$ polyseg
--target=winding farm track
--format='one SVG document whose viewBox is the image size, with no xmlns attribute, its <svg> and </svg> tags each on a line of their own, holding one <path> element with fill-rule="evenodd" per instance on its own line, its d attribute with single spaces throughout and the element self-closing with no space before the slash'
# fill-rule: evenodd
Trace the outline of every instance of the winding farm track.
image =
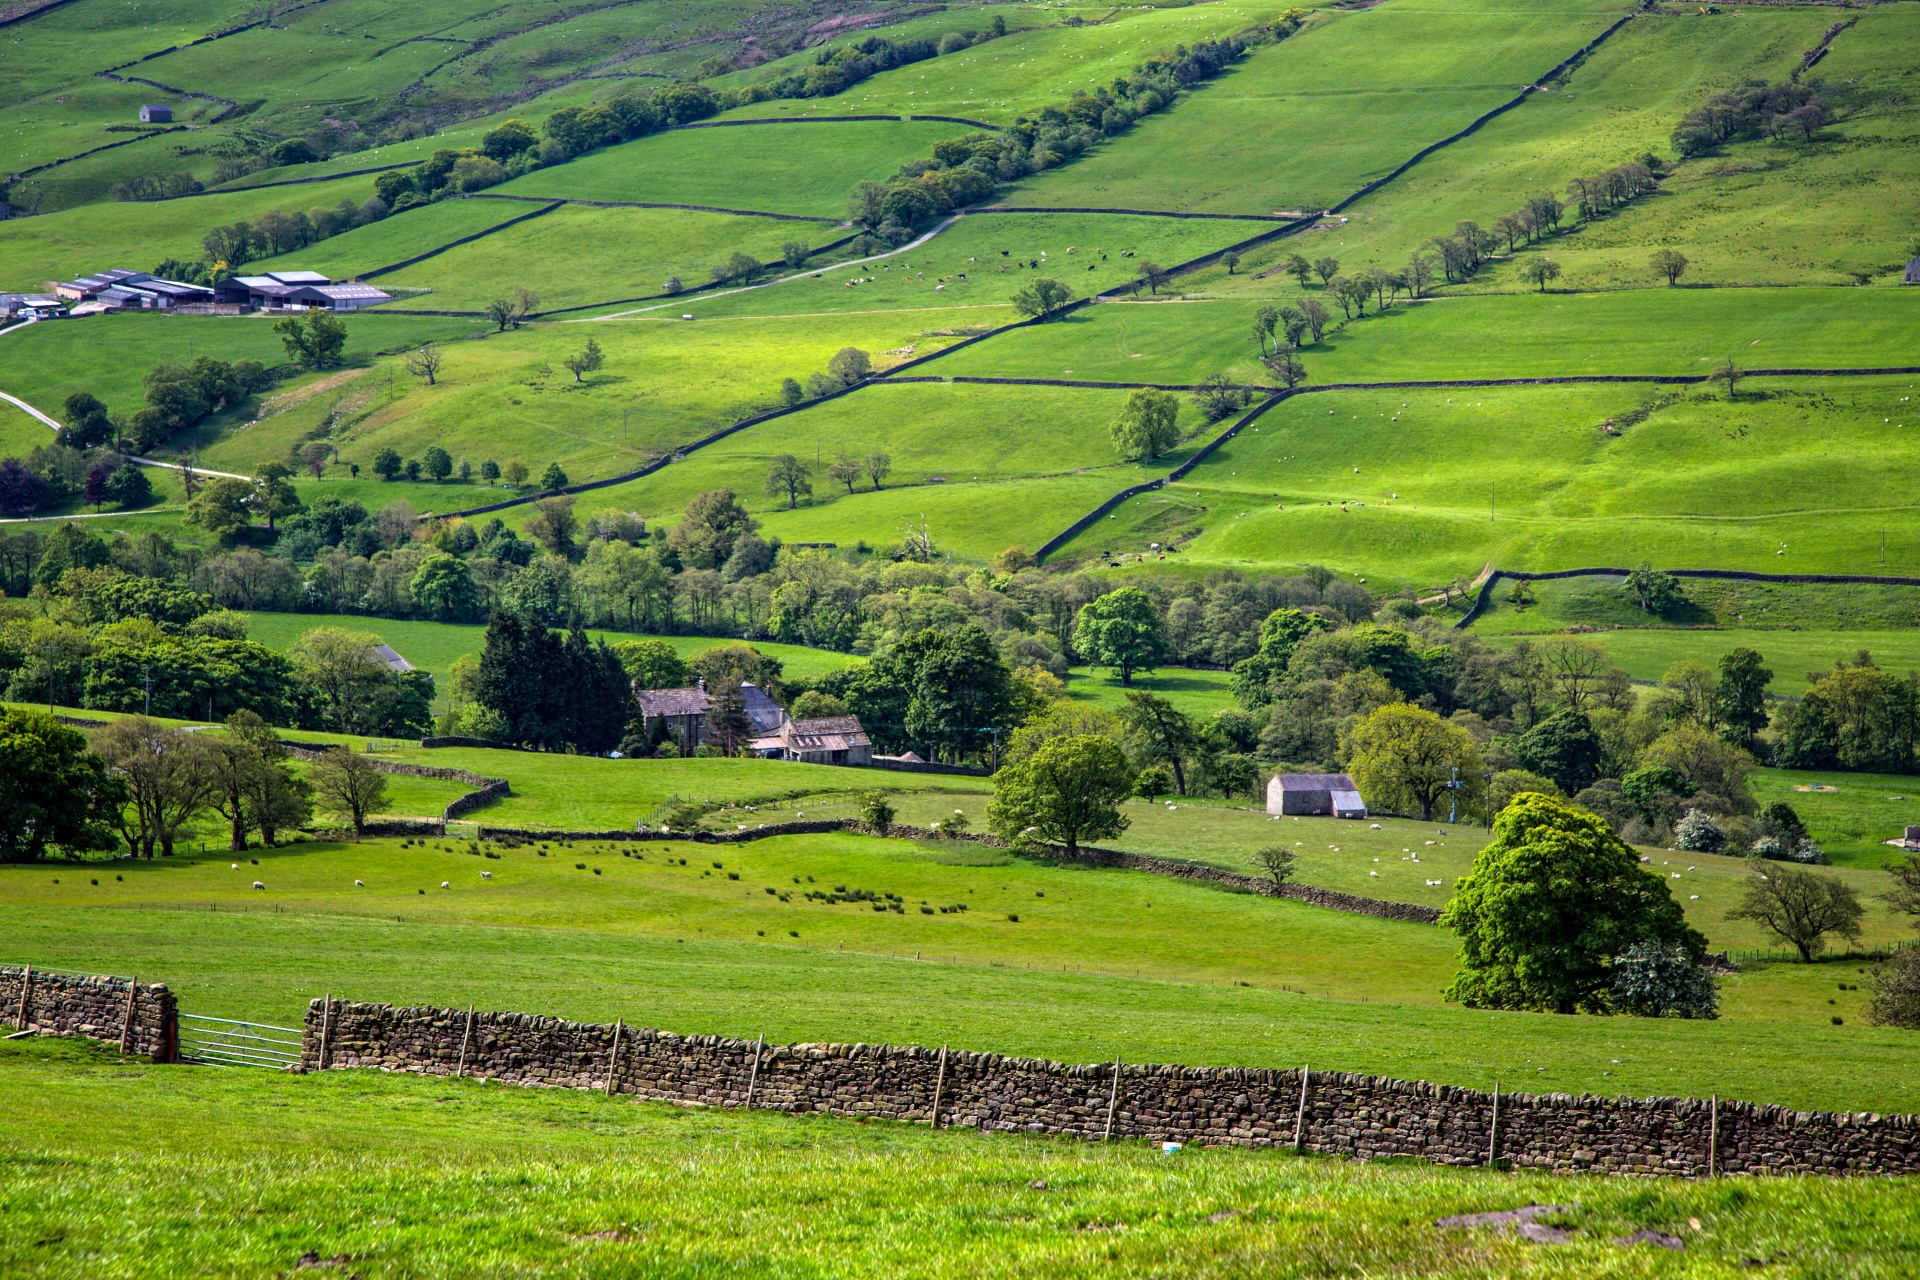
<svg viewBox="0 0 1920 1280">
<path fill-rule="evenodd" d="M 0 391 L 0 400 L 11 404 L 56 432 L 61 430 L 63 424 L 26 401 L 4 391 Z M 123 511 L 111 513 L 97 512 L 45 517 L 27 517 L 0 519 L 0 524 L 61 520 L 148 513 Z M 188 470 L 184 466 L 145 457 L 129 455 L 129 460 L 141 466 L 176 471 Z M 252 477 L 231 473 L 193 468 L 194 474 L 251 481 Z M 28 321 L 0 329 L 0 337 L 28 327 L 38 321 Z"/>
</svg>

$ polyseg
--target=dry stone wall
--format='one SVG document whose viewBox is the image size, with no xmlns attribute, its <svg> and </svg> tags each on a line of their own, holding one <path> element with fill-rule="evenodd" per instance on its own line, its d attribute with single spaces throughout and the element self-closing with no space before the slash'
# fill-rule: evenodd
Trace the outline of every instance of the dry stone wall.
<svg viewBox="0 0 1920 1280">
<path fill-rule="evenodd" d="M 34 970 L 29 966 L 0 966 L 0 1021 L 19 1029 L 51 1034 L 80 1036 L 109 1044 L 130 1055 L 148 1056 L 159 1062 L 172 1062 L 178 1054 L 177 1003 L 167 986 L 141 983 L 125 978 Z"/>
<path fill-rule="evenodd" d="M 1920 1117 L 1814 1112 L 1713 1100 L 1502 1094 L 1338 1072 L 1106 1063 L 1079 1065 L 968 1052 L 860 1044 L 765 1044 L 514 1014 L 315 1000 L 305 1018 L 302 1067 L 309 1070 L 355 1067 L 428 1074 L 476 1076 L 511 1084 L 600 1090 L 684 1105 L 752 1107 L 1100 1140 L 1108 1137 L 1255 1147 L 1288 1147 L 1351 1157 L 1404 1156 L 1464 1167 L 1496 1162 L 1551 1170 L 1686 1176 L 1726 1173 L 1920 1173 Z"/>
</svg>

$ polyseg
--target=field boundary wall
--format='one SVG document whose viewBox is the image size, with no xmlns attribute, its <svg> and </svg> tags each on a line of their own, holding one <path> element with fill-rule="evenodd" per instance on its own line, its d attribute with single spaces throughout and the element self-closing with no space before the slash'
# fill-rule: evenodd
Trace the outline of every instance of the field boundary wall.
<svg viewBox="0 0 1920 1280">
<path fill-rule="evenodd" d="M 512 794 L 509 779 L 488 777 L 465 769 L 424 765 L 366 757 L 367 762 L 375 771 L 387 774 L 459 782 L 475 789 L 458 797 L 445 806 L 442 821 L 450 820 Z M 324 744 L 304 744 L 283 741 L 282 746 L 288 755 L 309 762 L 318 760 L 329 747 Z M 405 823 L 387 823 L 399 834 L 411 834 L 421 824 Z M 368 824 L 367 832 L 377 834 L 374 824 Z"/>
<path fill-rule="evenodd" d="M 123 1054 L 151 1057 L 154 1062 L 173 1062 L 178 1057 L 178 1009 L 174 995 L 164 984 L 141 984 L 135 979 L 40 969 L 29 966 L 0 965 L 0 1021 L 21 1031 L 86 1038 L 116 1047 Z"/>
<path fill-rule="evenodd" d="M 1119 1063 L 1072 1064 L 960 1050 L 843 1043 L 784 1044 L 568 1021 L 532 1015 L 338 1001 L 313 1000 L 304 1020 L 301 1070 L 361 1068 L 603 1092 L 687 1106 L 749 1108 L 1098 1140 L 1123 1139 L 1298 1150 L 1354 1158 L 1413 1157 L 1438 1164 L 1693 1177 L 1716 1174 L 1890 1174 L 1920 1172 L 1920 1117 L 1803 1111 L 1736 1101 L 1489 1092 L 1343 1072 Z"/>
</svg>

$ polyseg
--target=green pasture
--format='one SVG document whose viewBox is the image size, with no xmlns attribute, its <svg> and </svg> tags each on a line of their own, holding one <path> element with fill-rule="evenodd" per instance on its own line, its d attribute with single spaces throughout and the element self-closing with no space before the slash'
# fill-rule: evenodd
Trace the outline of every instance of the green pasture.
<svg viewBox="0 0 1920 1280">
<path fill-rule="evenodd" d="M 163 313 L 112 313 L 75 320 L 36 324 L 0 339 L 6 354 L 4 389 L 58 419 L 66 396 L 83 391 L 96 395 L 115 411 L 131 415 L 144 401 L 143 380 L 153 365 L 207 355 L 227 360 L 254 359 L 271 368 L 287 366 L 283 340 L 272 331 L 274 318 L 261 314 L 226 317 L 170 315 Z M 241 446 L 227 450 L 206 447 L 232 431 L 251 445 L 253 434 L 271 434 L 276 407 L 287 412 L 350 382 L 382 351 L 410 348 L 426 339 L 446 341 L 478 330 L 472 321 L 400 316 L 376 311 L 346 317 L 348 337 L 343 357 L 349 367 L 316 375 L 298 375 L 237 411 L 228 411 L 168 445 L 162 453 L 192 446 L 204 450 L 203 463 L 216 469 L 242 469 L 226 464 L 284 458 L 289 440 L 277 441 L 269 453 Z M 268 418 L 257 426 L 241 426 L 262 411 Z"/>
<path fill-rule="evenodd" d="M 822 225 L 679 210 L 617 209 L 565 206 L 554 212 L 455 249 L 381 279 L 382 284 L 430 287 L 434 292 L 401 303 L 403 308 L 480 310 L 518 285 L 537 291 L 543 311 L 661 295 L 669 276 L 678 277 L 688 289 L 706 286 L 734 252 L 744 252 L 784 273 L 787 269 L 780 261 L 785 244 L 795 241 L 817 247 L 841 238 L 845 232 Z M 470 201 L 510 215 L 538 207 L 514 202 Z"/>
<path fill-rule="evenodd" d="M 1035 278 L 1054 278 L 1079 299 L 1136 280 L 1144 263 L 1167 267 L 1197 257 L 1265 229 L 1257 222 L 1188 221 L 1115 215 L 980 214 L 965 215 L 925 245 L 870 261 L 782 281 L 776 287 L 721 296 L 692 308 L 699 315 L 803 315 L 820 312 L 915 308 L 936 305 L 999 310 L 972 321 L 979 325 L 1017 320 L 1009 305 L 1014 294 Z"/>
<path fill-rule="evenodd" d="M 1255 213 L 1324 209 L 1512 96 L 1624 14 L 1627 7 L 1575 0 L 1525 5 L 1505 1 L 1470 8 L 1389 3 L 1354 12 L 1328 13 L 1290 40 L 1262 49 L 1170 111 L 1149 118 L 1095 155 L 1020 183 L 1010 203 Z"/>
<path fill-rule="evenodd" d="M 844 216 L 849 192 L 859 180 L 884 180 L 903 162 L 929 156 L 934 142 L 966 132 L 964 126 L 936 122 L 852 121 L 799 126 L 763 125 L 676 130 L 609 147 L 561 166 L 535 171 L 495 189 L 503 193 L 591 200 L 678 203 L 838 218 Z"/>
<path fill-rule="evenodd" d="M 1045 476 L 1064 477 L 1096 472 L 1110 490 L 1138 483 L 1164 470 L 1164 464 L 1126 464 L 1112 448 L 1108 429 L 1124 408 L 1128 392 L 941 383 L 893 385 L 881 382 L 808 410 L 763 423 L 698 451 L 646 478 L 604 492 L 618 504 L 669 523 L 696 494 L 724 486 L 732 488 L 758 516 L 786 510 L 789 499 L 763 490 L 772 457 L 796 455 L 813 471 L 813 496 L 801 503 L 814 511 L 857 502 L 874 491 L 870 479 L 857 480 L 852 492 L 828 478 L 824 470 L 842 453 L 857 461 L 875 450 L 890 453 L 894 471 L 883 483 L 881 494 L 907 486 L 952 485 Z M 1196 434 L 1203 427 L 1199 414 L 1187 406 L 1183 428 Z"/>
<path fill-rule="evenodd" d="M 1673 124 L 1708 97 L 1750 78 L 1783 79 L 1828 25 L 1821 13 L 1806 9 L 1745 7 L 1710 16 L 1687 10 L 1641 13 L 1567 77 L 1471 135 L 1422 160 L 1416 168 L 1344 212 L 1351 221 L 1270 251 L 1282 257 L 1296 248 L 1314 258 L 1327 253 L 1361 264 L 1395 269 L 1432 236 L 1448 233 L 1460 219 L 1488 226 L 1541 190 L 1565 196 L 1571 178 L 1597 173 L 1647 153 L 1671 157 Z M 1645 287 L 1656 282 L 1645 256 L 1667 242 L 1670 225 L 1633 258 L 1614 253 L 1614 270 L 1589 275 L 1582 247 L 1611 237 L 1622 222 L 1666 222 L 1674 196 L 1664 193 L 1629 213 L 1551 240 L 1540 250 L 1569 267 L 1561 287 Z M 1779 237 L 1778 231 L 1754 227 L 1736 244 L 1714 245 L 1712 236 L 1689 238 L 1683 249 L 1696 264 L 1686 279 L 1724 283 L 1833 281 L 1834 273 L 1783 271 L 1771 252 L 1760 253 L 1751 237 Z M 1512 267 L 1484 271 L 1472 288 L 1526 288 Z M 1717 167 L 1719 159 L 1687 164 L 1668 192 L 1680 190 L 1696 169 Z"/>
<path fill-rule="evenodd" d="M 1705 375 L 1730 356 L 1740 368 L 1844 368 L 1904 366 L 1915 363 L 1909 336 L 1920 319 L 1920 298 L 1901 291 L 1809 287 L 1756 290 L 1663 288 L 1601 293 L 1446 297 L 1401 304 L 1340 325 L 1340 308 L 1327 298 L 1337 326 L 1299 351 L 1309 386 L 1327 383 L 1596 375 Z M 1300 291 L 1289 284 L 1271 297 L 1106 304 L 982 342 L 927 369 L 945 376 L 1079 377 L 1088 379 L 1193 382 L 1215 371 L 1270 384 L 1249 330 L 1260 305 L 1284 306 L 1300 295 L 1323 296 L 1318 284 Z"/>
<path fill-rule="evenodd" d="M 335 206 L 345 197 L 360 203 L 372 194 L 372 177 L 359 177 L 299 186 L 235 191 L 156 202 L 107 202 L 0 222 L 0 285 L 11 291 L 43 291 L 49 281 L 68 279 L 117 266 L 149 271 L 168 256 L 192 261 L 204 257 L 203 237 L 216 226 L 254 217 L 270 209 L 299 210 Z M 126 148 L 104 154 L 104 160 L 138 148 Z"/>
<path fill-rule="evenodd" d="M 1920 823 L 1920 779 L 1896 775 L 1763 769 L 1753 774 L 1752 787 L 1761 806 L 1780 800 L 1792 805 L 1831 860 L 1845 867 L 1879 870 L 1898 861 L 1905 855 L 1884 842 L 1903 837 L 1906 825 Z"/>
<path fill-rule="evenodd" d="M 930 331 L 951 327 L 953 312 L 849 315 L 829 325 L 748 319 L 691 324 L 658 316 L 600 323 L 543 323 L 473 341 L 446 341 L 443 366 L 432 387 L 408 373 L 398 355 L 241 432 L 223 432 L 202 447 L 207 465 L 285 457 L 288 450 L 325 429 L 337 397 L 343 409 L 329 436 L 340 448 L 339 472 L 356 462 L 366 475 L 376 454 L 387 446 L 416 459 L 433 444 L 471 461 L 524 459 L 535 476 L 556 459 L 575 483 L 637 469 L 656 457 L 747 416 L 778 407 L 781 379 L 824 371 L 834 352 L 851 344 L 876 355 L 905 344 L 937 349 L 953 337 Z M 390 349 L 409 347 L 423 337 L 490 331 L 484 322 L 406 317 L 396 313 L 378 318 L 397 337 Z M 604 352 L 604 366 L 577 383 L 561 362 L 594 339 Z M 495 500 L 476 491 L 469 505 Z"/>
<path fill-rule="evenodd" d="M 1876 664 L 1899 673 L 1920 667 L 1920 634 L 1913 631 L 1758 630 L 1734 628 L 1720 629 L 1668 629 L 1602 630 L 1582 637 L 1604 648 L 1615 663 L 1628 670 L 1636 679 L 1660 680 L 1675 662 L 1688 659 L 1712 665 L 1733 648 L 1750 648 L 1760 652 L 1775 675 L 1768 692 L 1783 696 L 1796 696 L 1808 688 L 1808 673 L 1831 671 L 1839 660 L 1851 662 L 1862 648 L 1871 653 Z"/>
<path fill-rule="evenodd" d="M 1659 195 L 1548 250 L 1563 263 L 1566 281 L 1576 286 L 1615 287 L 1648 283 L 1647 256 L 1657 248 L 1678 248 L 1691 262 L 1686 279 L 1703 283 L 1898 282 L 1903 263 L 1914 254 L 1913 208 L 1902 196 L 1920 176 L 1915 159 L 1920 117 L 1911 97 L 1912 69 L 1920 57 L 1920 4 L 1898 3 L 1875 8 L 1834 40 L 1833 52 L 1809 74 L 1859 98 L 1809 142 L 1757 141 L 1733 144 L 1682 165 Z M 1819 17 L 1809 14 L 1805 30 L 1771 40 L 1778 63 L 1788 63 L 1797 48 L 1811 45 Z M 1509 271 L 1491 278 L 1498 286 L 1525 288 Z"/>
<path fill-rule="evenodd" d="M 1296 881 L 1365 897 L 1443 907 L 1490 835 L 1476 824 L 1448 824 L 1444 804 L 1434 822 L 1378 816 L 1366 822 L 1305 817 L 1274 817 L 1240 803 L 1169 796 L 1154 804 L 1135 799 L 1122 806 L 1132 825 L 1125 833 L 1100 844 L 1158 858 L 1202 863 L 1257 877 L 1263 874 L 1251 856 L 1261 847 L 1280 846 L 1296 854 Z M 1886 946 L 1910 936 L 1904 917 L 1895 917 L 1875 900 L 1889 885 L 1881 868 L 1897 855 L 1878 841 L 1901 835 L 1902 813 L 1920 812 L 1920 784 L 1905 779 L 1767 770 L 1756 788 L 1764 803 L 1783 797 L 1835 839 L 1833 854 L 1843 864 L 1831 872 L 1853 887 L 1868 906 L 1861 946 Z M 1749 871 L 1745 856 L 1696 854 L 1649 847 L 1638 850 L 1716 950 L 1783 945 L 1756 924 L 1725 919 L 1741 898 Z M 894 800 L 901 821 L 923 825 L 946 818 L 958 804 L 977 830 L 985 816 L 985 795 L 968 804 L 957 796 L 906 794 Z M 794 803 L 811 816 L 854 817 L 852 798 L 820 796 Z M 1845 799 L 1825 799 L 1833 793 L 1804 790 L 1839 783 Z M 1905 790 L 1912 803 L 1903 809 L 1893 800 Z"/>
<path fill-rule="evenodd" d="M 16 1173 L 17 1207 L 0 1225 L 0 1266 L 55 1275 L 274 1274 L 310 1252 L 375 1276 L 506 1273 L 524 1276 L 816 1272 L 852 1277 L 931 1277 L 985 1271 L 1012 1276 L 1095 1273 L 1231 1276 L 1312 1268 L 1364 1274 L 1409 1269 L 1431 1276 L 1738 1273 L 1748 1259 L 1786 1250 L 1837 1273 L 1895 1274 L 1916 1247 L 1912 1194 L 1901 1180 L 1776 1178 L 1718 1182 L 1615 1180 L 1447 1169 L 1396 1161 L 1352 1162 L 1228 1148 L 1192 1148 L 1170 1156 L 1143 1142 L 1108 1144 L 731 1110 L 683 1110 L 584 1093 L 347 1070 L 305 1077 L 132 1064 L 72 1041 L 0 1045 L 0 1101 L 19 1122 L 0 1143 Z M 1571 1243 L 1548 1249 L 1493 1230 L 1439 1231 L 1436 1218 L 1526 1203 L 1577 1205 L 1551 1220 L 1579 1228 Z M 1645 1228 L 1680 1234 L 1685 1261 L 1611 1242 Z M 129 1218 L 148 1224 L 136 1235 L 114 1225 Z M 764 1188 L 777 1179 L 782 1198 L 771 1205 Z"/>
<path fill-rule="evenodd" d="M 1847 635 L 1821 642 L 1814 639 L 1834 633 L 1871 633 L 1880 642 L 1920 622 L 1920 588 L 1859 584 L 1818 584 L 1696 579 L 1682 580 L 1683 601 L 1661 615 L 1642 612 L 1617 575 L 1532 582 L 1527 586 L 1536 603 L 1517 608 L 1510 599 L 1515 584 L 1507 581 L 1497 584 L 1488 605 L 1472 625 L 1481 634 L 1541 634 L 1567 629 L 1722 629 L 1783 632 L 1774 642 L 1794 641 L 1786 632 L 1805 633 L 1811 642 L 1849 645 Z M 1873 646 L 1863 634 L 1860 644 Z"/>
<path fill-rule="evenodd" d="M 538 209 L 538 205 L 479 199 L 447 199 L 429 205 L 416 207 L 291 252 L 247 264 L 247 273 L 281 270 L 313 270 L 339 280 L 354 279 L 366 272 L 392 264 L 466 236 L 473 235 Z M 423 284 L 428 282 L 382 276 L 370 282 L 381 288 L 389 284 Z M 418 304 L 454 310 L 453 306 L 434 299 Z"/>
<path fill-rule="evenodd" d="M 0 456 L 23 457 L 33 449 L 52 442 L 53 434 L 42 422 L 7 402 L 0 400 Z"/>
<path fill-rule="evenodd" d="M 1060 26 L 1064 5 L 1025 10 L 1027 20 L 1008 14 L 1009 35 L 948 55 L 883 72 L 838 95 L 823 99 L 756 103 L 728 113 L 743 118 L 826 116 L 875 113 L 942 114 L 1006 124 L 1022 113 L 1065 102 L 1076 91 L 1110 83 L 1150 55 L 1225 36 L 1278 16 L 1287 6 L 1264 1 L 1251 5 L 1202 4 L 1162 8 L 1076 10 L 1081 26 Z M 960 7 L 900 26 L 900 35 L 937 35 L 952 30 L 985 30 L 998 6 L 987 8 Z M 810 65 L 811 49 L 731 78 L 746 83 L 770 78 Z"/>
<path fill-rule="evenodd" d="M 489 860 L 459 841 L 298 844 L 237 859 L 216 847 L 151 865 L 120 861 L 0 868 L 0 914 L 13 952 L 48 967 L 164 976 L 188 1011 L 290 1024 L 314 995 L 508 1009 L 771 1039 L 944 1044 L 1058 1058 L 1262 1065 L 1293 1061 L 1459 1084 L 1631 1094 L 1708 1092 L 1811 1106 L 1896 1110 L 1914 1107 L 1911 1036 L 1859 1025 L 1855 964 L 1762 965 L 1727 980 L 1726 1016 L 1714 1023 L 1490 1013 L 1444 1005 L 1438 997 L 1456 962 L 1447 932 L 1146 875 L 1008 858 L 990 850 L 827 834 L 731 845 L 523 846 Z M 806 899 L 840 885 L 900 896 L 904 914 Z M 815 810 L 758 808 L 749 821 Z"/>
<path fill-rule="evenodd" d="M 1543 570 L 1647 559 L 1668 566 L 1744 568 L 1772 572 L 1854 571 L 1877 560 L 1885 537 L 1887 573 L 1910 574 L 1920 565 L 1920 546 L 1902 520 L 1901 481 L 1910 453 L 1905 378 L 1752 383 L 1737 403 L 1698 389 L 1668 400 L 1651 387 L 1627 386 L 1331 392 L 1297 397 L 1275 408 L 1173 487 L 1131 500 L 1069 549 L 1082 557 L 1099 550 L 1145 551 L 1147 542 L 1183 536 L 1182 561 L 1224 567 L 1322 563 L 1371 575 L 1373 590 L 1472 579 L 1483 565 Z M 1878 460 L 1872 476 L 1856 466 L 1862 452 Z M 1637 424 L 1627 416 L 1645 407 L 1653 411 Z"/>
</svg>

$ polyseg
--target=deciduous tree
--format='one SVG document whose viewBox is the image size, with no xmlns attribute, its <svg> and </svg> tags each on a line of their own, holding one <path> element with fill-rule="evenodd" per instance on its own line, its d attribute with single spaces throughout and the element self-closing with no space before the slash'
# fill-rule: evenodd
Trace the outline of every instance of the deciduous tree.
<svg viewBox="0 0 1920 1280">
<path fill-rule="evenodd" d="M 1417 808 L 1423 821 L 1432 819 L 1434 806 L 1457 779 L 1461 784 L 1460 800 L 1475 802 L 1481 786 L 1481 760 L 1474 740 L 1467 731 L 1422 708 L 1406 703 L 1394 703 L 1378 708 L 1351 729 L 1345 751 L 1349 769 L 1370 804 L 1401 810 L 1410 805 Z"/>
<path fill-rule="evenodd" d="M 124 798 L 121 784 L 109 775 L 104 759 L 89 749 L 84 735 L 37 711 L 0 708 L 0 863 L 31 862 L 50 852 L 75 853 L 113 847 L 110 825 Z"/>
<path fill-rule="evenodd" d="M 1494 840 L 1476 856 L 1470 874 L 1459 883 L 1440 920 L 1462 938 L 1462 964 L 1445 997 L 1478 1008 L 1605 1013 L 1613 1008 L 1611 993 L 1614 959 L 1642 941 L 1679 949 L 1696 962 L 1705 952 L 1706 938 L 1686 924 L 1683 911 L 1662 880 L 1640 868 L 1637 855 L 1597 817 L 1566 802 L 1536 793 L 1517 797 L 1493 823 Z"/>
<path fill-rule="evenodd" d="M 996 833 L 1013 840 L 1029 839 L 1064 845 L 1069 856 L 1077 855 L 1081 841 L 1111 838 L 1125 832 L 1130 821 L 1119 812 L 1118 804 L 1133 792 L 1135 772 L 1118 745 L 1103 736 L 1078 736 L 1050 740 L 1026 760 L 1003 767 L 996 779 L 995 797 L 989 806 L 988 823 Z"/>
<path fill-rule="evenodd" d="M 765 482 L 765 490 L 768 495 L 777 497 L 784 494 L 787 498 L 790 510 L 796 508 L 798 497 L 812 494 L 811 468 L 792 454 L 779 454 L 772 459 Z"/>
<path fill-rule="evenodd" d="M 344 747 L 328 748 L 309 768 L 308 777 L 314 787 L 319 806 L 323 811 L 348 818 L 358 839 L 364 835 L 367 818 L 388 803 L 385 775 L 377 770 L 371 760 Z"/>
<path fill-rule="evenodd" d="M 1080 608 L 1074 636 L 1074 648 L 1092 664 L 1110 667 L 1120 675 L 1122 686 L 1129 686 L 1136 671 L 1150 670 L 1165 660 L 1166 646 L 1163 621 L 1151 598 L 1138 588 L 1126 587 L 1104 594 Z"/>
<path fill-rule="evenodd" d="M 1793 869 L 1774 863 L 1756 863 L 1740 906 L 1726 915 L 1729 920 L 1745 919 L 1757 922 L 1797 949 L 1803 963 L 1811 963 L 1815 952 L 1824 949 L 1827 934 L 1857 939 L 1864 910 L 1854 890 L 1838 877 Z"/>
</svg>

